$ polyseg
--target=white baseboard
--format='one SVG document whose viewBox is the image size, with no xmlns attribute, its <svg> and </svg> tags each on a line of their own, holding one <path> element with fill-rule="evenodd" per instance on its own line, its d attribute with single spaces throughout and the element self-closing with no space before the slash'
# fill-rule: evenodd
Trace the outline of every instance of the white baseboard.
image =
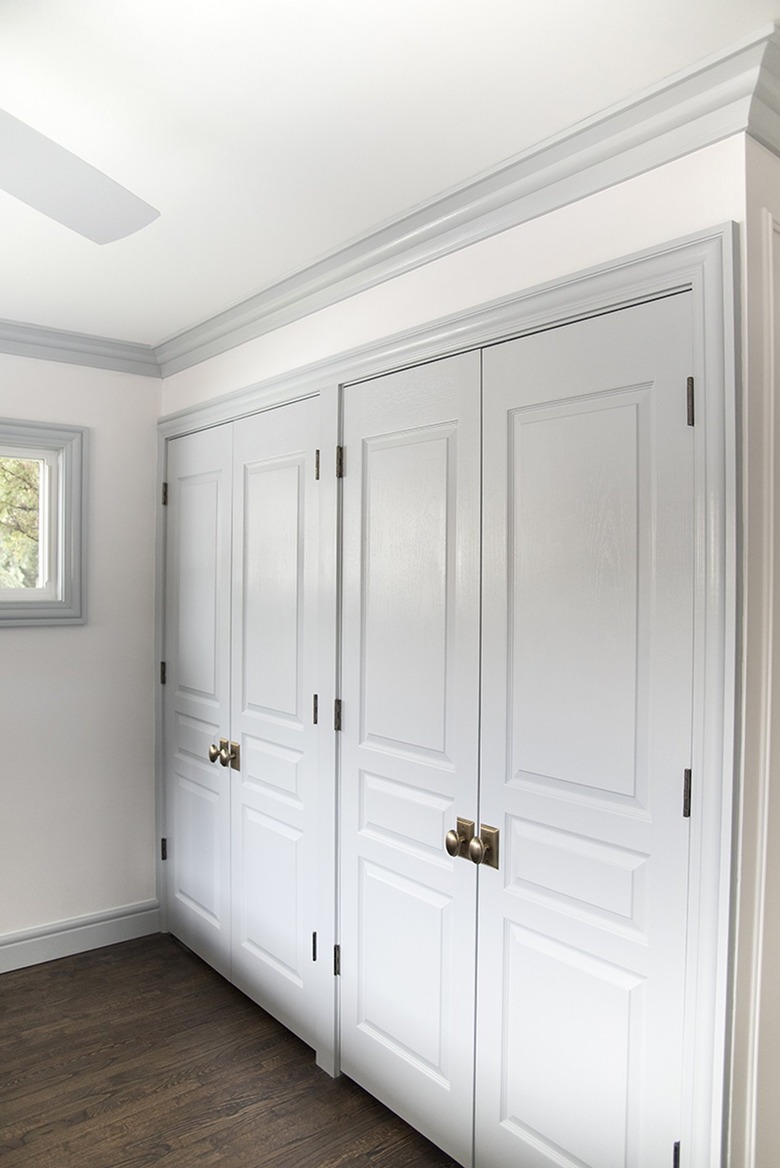
<svg viewBox="0 0 780 1168">
<path fill-rule="evenodd" d="M 94 914 L 0 936 L 0 974 L 14 970 L 160 932 L 160 908 L 157 899 L 101 913 Z"/>
</svg>

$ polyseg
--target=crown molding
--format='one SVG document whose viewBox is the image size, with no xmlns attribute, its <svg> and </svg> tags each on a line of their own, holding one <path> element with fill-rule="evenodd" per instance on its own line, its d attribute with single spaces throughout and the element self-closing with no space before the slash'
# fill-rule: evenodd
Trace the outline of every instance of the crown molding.
<svg viewBox="0 0 780 1168">
<path fill-rule="evenodd" d="M 231 308 L 152 347 L 0 322 L 0 350 L 165 378 L 328 306 L 451 253 L 739 133 L 746 133 L 780 156 L 780 26 L 771 25 L 727 50 L 679 73 L 630 100 L 586 120 L 472 180 L 424 204 L 297 271 Z"/>
<path fill-rule="evenodd" d="M 0 319 L 0 353 L 42 359 L 57 362 L 117 371 L 158 378 L 162 377 L 160 365 L 151 346 L 109 339 L 91 335 L 46 328 Z"/>
<path fill-rule="evenodd" d="M 179 334 L 155 348 L 164 377 L 173 374 L 324 307 L 467 246 L 741 132 L 752 132 L 765 145 L 780 155 L 780 46 L 776 26 L 771 25 L 729 50 L 671 78 L 635 98 L 583 122 L 476 179 L 425 204 L 200 325 Z"/>
</svg>

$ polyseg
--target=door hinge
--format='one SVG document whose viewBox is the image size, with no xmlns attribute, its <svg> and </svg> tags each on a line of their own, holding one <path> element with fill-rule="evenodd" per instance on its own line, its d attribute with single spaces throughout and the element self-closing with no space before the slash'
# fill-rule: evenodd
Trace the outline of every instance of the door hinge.
<svg viewBox="0 0 780 1168">
<path fill-rule="evenodd" d="M 166 862 L 167 858 L 167 838 L 161 838 L 161 860 Z"/>
<path fill-rule="evenodd" d="M 168 483 L 163 481 L 162 486 L 162 506 L 168 506 Z"/>
<path fill-rule="evenodd" d="M 335 699 L 334 704 L 334 731 L 342 731 L 342 703 L 341 699 Z"/>
<path fill-rule="evenodd" d="M 340 976 L 340 968 L 341 960 L 340 945 L 335 943 L 334 948 L 334 976 Z"/>
<path fill-rule="evenodd" d="M 316 448 L 315 453 L 315 480 L 320 480 L 320 450 Z"/>
<path fill-rule="evenodd" d="M 315 930 L 312 934 L 312 961 L 315 962 L 317 961 L 317 933 Z"/>
<path fill-rule="evenodd" d="M 695 422 L 694 393 L 694 379 L 691 375 L 687 380 L 687 422 L 688 426 L 694 426 Z"/>
<path fill-rule="evenodd" d="M 680 1168 L 681 1163 L 680 1154 L 680 1141 L 676 1141 L 673 1147 L 673 1168 Z"/>
<path fill-rule="evenodd" d="M 313 724 L 316 725 L 318 724 L 318 695 L 314 693 L 313 697 L 312 708 L 312 714 Z"/>
<path fill-rule="evenodd" d="M 167 670 L 165 661 L 160 661 L 160 684 L 165 685 L 167 678 Z"/>
<path fill-rule="evenodd" d="M 683 817 L 688 819 L 691 815 L 691 799 L 692 773 L 691 769 L 685 769 L 684 774 L 683 807 Z"/>
<path fill-rule="evenodd" d="M 345 451 L 344 447 L 340 445 L 336 447 L 336 478 L 343 478 L 345 474 Z"/>
</svg>

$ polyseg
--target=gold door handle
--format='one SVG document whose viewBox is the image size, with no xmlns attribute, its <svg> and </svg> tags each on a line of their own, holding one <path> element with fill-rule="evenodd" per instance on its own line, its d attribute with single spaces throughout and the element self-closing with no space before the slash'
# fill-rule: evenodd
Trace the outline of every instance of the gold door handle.
<svg viewBox="0 0 780 1168">
<path fill-rule="evenodd" d="M 474 836 L 475 825 L 474 821 L 458 817 L 457 822 L 457 830 L 452 829 L 445 835 L 445 847 L 449 855 L 453 857 L 459 856 L 463 858 L 468 858 L 469 852 L 469 844 Z"/>
<path fill-rule="evenodd" d="M 220 756 L 220 748 L 214 744 L 211 744 L 208 749 L 208 758 L 211 763 L 215 763 Z M 225 740 L 221 740 L 221 744 L 225 742 Z"/>
<path fill-rule="evenodd" d="M 221 744 L 221 748 L 219 752 L 219 759 L 220 763 L 224 768 L 229 766 L 236 771 L 240 770 L 240 749 L 237 743 L 226 740 L 220 740 Z"/>
<path fill-rule="evenodd" d="M 478 865 L 482 864 L 488 867 L 499 869 L 499 829 L 482 824 L 480 828 L 480 836 L 475 836 L 468 842 L 468 856 L 474 864 Z"/>
</svg>

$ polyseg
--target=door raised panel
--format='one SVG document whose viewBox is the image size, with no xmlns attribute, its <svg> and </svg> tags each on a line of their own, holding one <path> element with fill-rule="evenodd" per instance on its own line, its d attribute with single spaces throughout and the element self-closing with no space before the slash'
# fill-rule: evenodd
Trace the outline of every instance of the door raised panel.
<svg viewBox="0 0 780 1168">
<path fill-rule="evenodd" d="M 343 490 L 343 709 L 341 805 L 341 1060 L 343 1069 L 465 1164 L 471 1157 L 474 969 L 473 942 L 476 883 L 471 865 L 449 858 L 442 842 L 459 815 L 476 814 L 479 617 L 479 355 L 469 354 L 344 390 L 344 435 L 348 468 Z"/>
<path fill-rule="evenodd" d="M 220 624 L 220 606 L 225 603 L 224 561 L 220 558 L 221 526 L 225 519 L 225 478 L 209 475 L 180 478 L 177 483 L 178 573 L 175 579 L 178 605 L 176 636 L 179 689 L 205 699 L 224 700 L 226 694 L 218 692 L 225 677 L 220 672 L 220 653 L 225 648 L 219 644 Z"/>
<path fill-rule="evenodd" d="M 511 715 L 513 777 L 527 774 L 622 796 L 634 796 L 635 784 L 639 548 L 637 542 L 639 395 L 607 393 L 545 410 L 539 407 L 514 412 L 510 417 L 511 505 L 512 522 L 510 555 L 511 667 L 507 700 Z"/>
<path fill-rule="evenodd" d="M 451 765 L 446 752 L 448 583 L 452 576 L 447 553 L 455 514 L 448 508 L 453 482 L 448 466 L 455 433 L 453 425 L 418 429 L 413 433 L 365 440 L 363 449 L 364 507 L 363 559 L 364 563 L 362 608 L 364 627 L 361 741 L 406 754 L 418 754 Z"/>
<path fill-rule="evenodd" d="M 412 1068 L 435 1078 L 447 1089 L 451 1075 L 452 1046 L 447 1020 L 451 1009 L 446 992 L 450 984 L 444 965 L 455 953 L 452 933 L 452 899 L 432 887 L 428 879 L 418 881 L 364 860 L 359 869 L 360 934 L 358 1023 L 361 1030 L 389 1048 Z M 403 938 L 403 944 L 388 946 L 387 937 Z M 409 961 L 409 950 L 415 953 L 415 961 Z"/>
<path fill-rule="evenodd" d="M 240 920 L 240 933 L 236 941 L 238 946 L 253 953 L 265 965 L 270 965 L 283 978 L 300 988 L 302 979 L 299 969 L 299 921 L 301 890 L 302 832 L 283 821 L 266 816 L 245 805 L 243 811 L 240 840 L 237 845 L 243 863 L 239 878 L 242 888 L 257 890 L 257 895 L 244 895 Z M 273 889 L 273 896 L 268 895 L 268 889 Z"/>
<path fill-rule="evenodd" d="M 503 1088 L 499 1114 L 501 1127 L 524 1148 L 523 1165 L 592 1165 L 601 1168 L 622 1168 L 635 1160 L 636 1147 L 628 1154 L 626 1123 L 632 1102 L 631 1080 L 639 1068 L 636 1035 L 644 1026 L 644 977 L 593 957 L 574 947 L 561 945 L 540 934 L 507 922 L 505 933 L 502 976 L 507 991 L 502 1011 L 506 1037 L 501 1054 Z M 545 1007 L 550 1001 L 557 1003 L 554 1018 Z M 484 1163 L 499 1163 L 485 1156 Z"/>
<path fill-rule="evenodd" d="M 244 466 L 243 547 L 243 685 L 242 708 L 300 722 L 298 680 L 300 661 L 303 592 L 300 567 L 304 552 L 302 545 L 302 475 L 305 471 L 305 453 L 292 460 L 278 459 Z"/>
</svg>

